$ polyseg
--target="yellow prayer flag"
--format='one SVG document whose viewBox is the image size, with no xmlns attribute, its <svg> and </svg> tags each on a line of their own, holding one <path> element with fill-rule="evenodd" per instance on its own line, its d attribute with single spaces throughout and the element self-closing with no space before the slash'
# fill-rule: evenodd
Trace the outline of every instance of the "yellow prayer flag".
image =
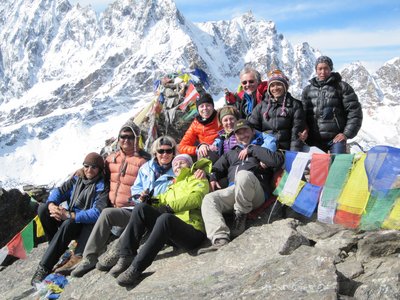
<svg viewBox="0 0 400 300">
<path fill-rule="evenodd" d="M 400 198 L 398 198 L 395 203 L 391 212 L 385 221 L 383 222 L 382 227 L 382 228 L 387 229 L 391 229 L 400 230 Z"/>
<path fill-rule="evenodd" d="M 288 206 L 292 206 L 296 198 L 300 192 L 303 187 L 304 187 L 305 183 L 304 181 L 300 181 L 295 194 L 294 195 L 287 193 L 289 194 L 285 194 L 281 193 L 277 199 L 282 203 Z"/>
<path fill-rule="evenodd" d="M 370 194 L 368 187 L 368 178 L 365 170 L 364 163 L 366 158 L 366 154 L 362 154 L 359 160 L 357 160 L 351 172 L 348 180 L 338 200 L 338 205 L 337 209 L 345 211 L 350 213 L 355 214 L 361 215 L 365 210 Z"/>
<path fill-rule="evenodd" d="M 39 237 L 37 238 L 44 236 L 44 230 L 41 223 L 40 219 L 37 215 L 34 219 L 34 220 L 36 224 L 36 237 Z"/>
</svg>

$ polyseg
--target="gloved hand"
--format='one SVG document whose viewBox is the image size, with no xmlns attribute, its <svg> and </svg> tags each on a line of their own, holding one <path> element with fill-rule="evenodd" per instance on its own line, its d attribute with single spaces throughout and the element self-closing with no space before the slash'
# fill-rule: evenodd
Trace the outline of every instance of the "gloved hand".
<svg viewBox="0 0 400 300">
<path fill-rule="evenodd" d="M 169 213 L 174 214 L 174 212 L 172 208 L 168 205 L 160 205 L 157 209 L 161 214 L 165 213 Z"/>
</svg>

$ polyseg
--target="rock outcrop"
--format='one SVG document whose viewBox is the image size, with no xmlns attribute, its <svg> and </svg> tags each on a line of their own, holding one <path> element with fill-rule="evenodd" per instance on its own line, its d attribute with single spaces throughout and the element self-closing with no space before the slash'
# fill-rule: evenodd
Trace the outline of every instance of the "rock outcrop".
<svg viewBox="0 0 400 300">
<path fill-rule="evenodd" d="M 114 278 L 108 274 L 95 270 L 90 272 L 81 278 L 68 278 L 70 281 L 62 295 L 62 299 L 221 299 L 376 299 L 400 299 L 400 284 L 399 280 L 400 268 L 400 231 L 356 232 L 337 225 L 329 225 L 316 222 L 303 223 L 291 218 L 276 221 L 271 224 L 265 224 L 266 213 L 257 220 L 239 237 L 218 251 L 197 256 L 176 251 L 169 247 L 163 250 L 157 257 L 155 261 L 145 272 L 136 286 L 128 289 L 118 286 Z M 27 260 L 20 260 L 0 272 L 0 287 L 3 299 L 16 299 L 31 298 L 34 291 L 29 285 L 30 279 L 47 245 L 42 243 L 38 248 L 34 249 Z"/>
</svg>

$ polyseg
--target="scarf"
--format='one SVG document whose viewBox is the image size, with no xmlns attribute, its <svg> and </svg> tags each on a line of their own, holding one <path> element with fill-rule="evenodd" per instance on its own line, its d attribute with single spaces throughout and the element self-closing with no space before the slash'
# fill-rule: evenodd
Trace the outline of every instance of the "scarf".
<svg viewBox="0 0 400 300">
<path fill-rule="evenodd" d="M 76 208 L 80 210 L 85 210 L 89 209 L 92 205 L 94 199 L 96 188 L 96 182 L 102 177 L 101 173 L 92 179 L 87 179 L 79 176 L 75 184 L 75 188 L 72 195 L 69 207 L 69 210 L 72 211 Z"/>
</svg>

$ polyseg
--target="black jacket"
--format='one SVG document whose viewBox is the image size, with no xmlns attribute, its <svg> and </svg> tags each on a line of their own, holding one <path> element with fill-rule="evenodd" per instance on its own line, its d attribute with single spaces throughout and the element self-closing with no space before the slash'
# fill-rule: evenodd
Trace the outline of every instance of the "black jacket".
<svg viewBox="0 0 400 300">
<path fill-rule="evenodd" d="M 271 181 L 273 173 L 273 169 L 281 166 L 284 161 L 284 155 L 281 151 L 273 152 L 267 149 L 257 145 L 248 145 L 249 152 L 248 157 L 243 161 L 238 158 L 239 153 L 244 148 L 240 145 L 236 145 L 233 149 L 223 154 L 213 166 L 213 172 L 211 176 L 211 180 L 219 180 L 227 176 L 229 183 L 234 183 L 236 174 L 239 170 L 244 170 L 253 172 L 260 182 L 265 192 L 271 193 Z M 262 168 L 259 163 L 263 162 L 268 168 Z"/>
<path fill-rule="evenodd" d="M 268 96 L 259 104 L 255 108 L 249 118 L 249 122 L 259 131 L 271 133 L 277 138 L 279 148 L 281 149 L 297 151 L 301 151 L 303 147 L 303 143 L 299 138 L 298 134 L 305 129 L 305 116 L 302 105 L 300 101 L 292 97 L 290 93 L 287 93 L 284 106 L 287 111 L 282 115 L 282 107 L 283 99 L 273 102 Z M 269 102 L 271 107 L 268 109 Z"/>
<path fill-rule="evenodd" d="M 302 100 L 303 106 L 306 116 L 306 122 L 309 129 L 309 136 L 307 141 L 311 147 L 319 142 L 328 142 L 334 138 L 337 134 L 342 133 L 348 138 L 354 138 L 361 127 L 363 116 L 362 109 L 357 96 L 351 86 L 345 82 L 343 82 L 340 73 L 332 72 L 331 76 L 325 81 L 318 81 L 314 78 L 310 80 L 311 84 L 305 87 L 302 94 Z"/>
</svg>

